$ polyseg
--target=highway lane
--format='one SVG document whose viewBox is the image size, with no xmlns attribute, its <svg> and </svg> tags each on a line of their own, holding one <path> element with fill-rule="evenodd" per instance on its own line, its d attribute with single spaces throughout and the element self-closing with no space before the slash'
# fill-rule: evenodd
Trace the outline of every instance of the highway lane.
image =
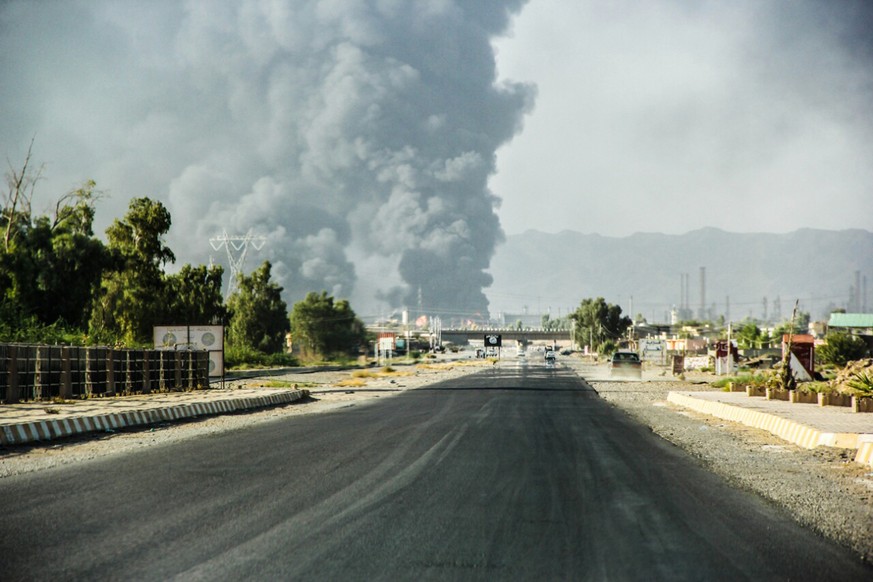
<svg viewBox="0 0 873 582">
<path fill-rule="evenodd" d="M 869 580 L 873 571 L 845 551 L 795 524 L 787 515 L 754 496 L 731 488 L 678 450 L 600 400 L 592 390 L 569 371 L 532 364 L 494 370 L 326 414 L 294 418 L 142 452 L 0 481 L 0 579 L 210 579 L 395 579 L 764 580 Z"/>
</svg>

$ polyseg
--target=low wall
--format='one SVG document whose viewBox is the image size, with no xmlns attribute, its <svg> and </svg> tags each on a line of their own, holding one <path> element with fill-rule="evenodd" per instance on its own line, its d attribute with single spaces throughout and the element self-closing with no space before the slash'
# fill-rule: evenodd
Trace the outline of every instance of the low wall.
<svg viewBox="0 0 873 582">
<path fill-rule="evenodd" d="M 0 401 L 5 403 L 46 400 L 54 398 L 81 398 L 197 388 L 207 388 L 209 384 L 209 363 L 208 352 L 204 350 L 188 351 L 123 349 L 100 347 L 56 346 L 15 344 L 0 344 Z"/>
</svg>

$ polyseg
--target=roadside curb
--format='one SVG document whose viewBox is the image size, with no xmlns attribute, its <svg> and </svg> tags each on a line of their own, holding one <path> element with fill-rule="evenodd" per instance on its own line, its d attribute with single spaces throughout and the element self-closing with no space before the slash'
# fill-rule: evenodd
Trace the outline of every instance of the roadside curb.
<svg viewBox="0 0 873 582">
<path fill-rule="evenodd" d="M 827 432 L 779 416 L 720 402 L 695 397 L 687 393 L 669 392 L 667 400 L 672 403 L 705 414 L 726 420 L 740 423 L 753 428 L 763 429 L 784 440 L 807 449 L 813 449 L 819 446 L 839 447 L 857 450 L 855 462 L 873 466 L 873 435 L 869 434 Z"/>
<path fill-rule="evenodd" d="M 0 426 L 0 445 L 16 445 L 39 441 L 46 441 L 94 432 L 102 432 L 198 417 L 223 414 L 289 403 L 302 399 L 308 394 L 308 390 L 290 390 L 257 397 L 229 398 L 136 410 L 120 411 L 106 414 L 73 416 L 60 419 L 42 420 L 9 424 Z"/>
</svg>

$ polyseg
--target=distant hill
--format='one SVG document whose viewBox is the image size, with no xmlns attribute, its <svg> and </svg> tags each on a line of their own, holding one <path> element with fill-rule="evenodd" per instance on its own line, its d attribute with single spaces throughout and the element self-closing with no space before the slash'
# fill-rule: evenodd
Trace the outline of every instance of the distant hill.
<svg viewBox="0 0 873 582">
<path fill-rule="evenodd" d="M 763 318 L 765 296 L 769 319 L 789 319 L 796 298 L 801 300 L 801 310 L 811 312 L 813 319 L 824 319 L 833 307 L 849 308 L 858 270 L 862 279 L 859 306 L 865 305 L 863 291 L 873 283 L 873 233 L 863 230 L 832 231 L 804 229 L 785 234 L 733 233 L 706 227 L 683 235 L 640 233 L 620 238 L 566 231 L 556 234 L 531 231 L 507 237 L 490 264 L 494 284 L 487 290 L 492 316 L 500 312 L 514 313 L 546 313 L 550 307 L 552 316 L 565 315 L 568 309 L 575 309 L 583 298 L 601 296 L 629 312 L 633 302 L 633 314 L 641 313 L 650 321 L 666 321 L 671 307 L 681 307 L 683 274 L 687 274 L 687 303 L 696 318 L 701 304 L 700 267 L 705 267 L 705 296 L 707 309 L 716 317 L 725 313 L 729 301 L 729 319 L 737 322 L 748 316 Z M 873 312 L 873 298 L 867 291 L 866 307 Z"/>
</svg>

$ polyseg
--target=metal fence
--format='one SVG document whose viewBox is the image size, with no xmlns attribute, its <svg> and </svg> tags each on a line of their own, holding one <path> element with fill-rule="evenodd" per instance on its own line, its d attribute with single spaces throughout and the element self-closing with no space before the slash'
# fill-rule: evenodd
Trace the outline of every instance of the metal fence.
<svg viewBox="0 0 873 582">
<path fill-rule="evenodd" d="M 205 388 L 209 387 L 209 359 L 207 351 L 199 350 L 186 351 L 126 349 L 100 347 L 55 346 L 14 344 L 0 344 L 0 401 L 7 403 L 44 400 L 55 398 L 82 398 Z"/>
</svg>

